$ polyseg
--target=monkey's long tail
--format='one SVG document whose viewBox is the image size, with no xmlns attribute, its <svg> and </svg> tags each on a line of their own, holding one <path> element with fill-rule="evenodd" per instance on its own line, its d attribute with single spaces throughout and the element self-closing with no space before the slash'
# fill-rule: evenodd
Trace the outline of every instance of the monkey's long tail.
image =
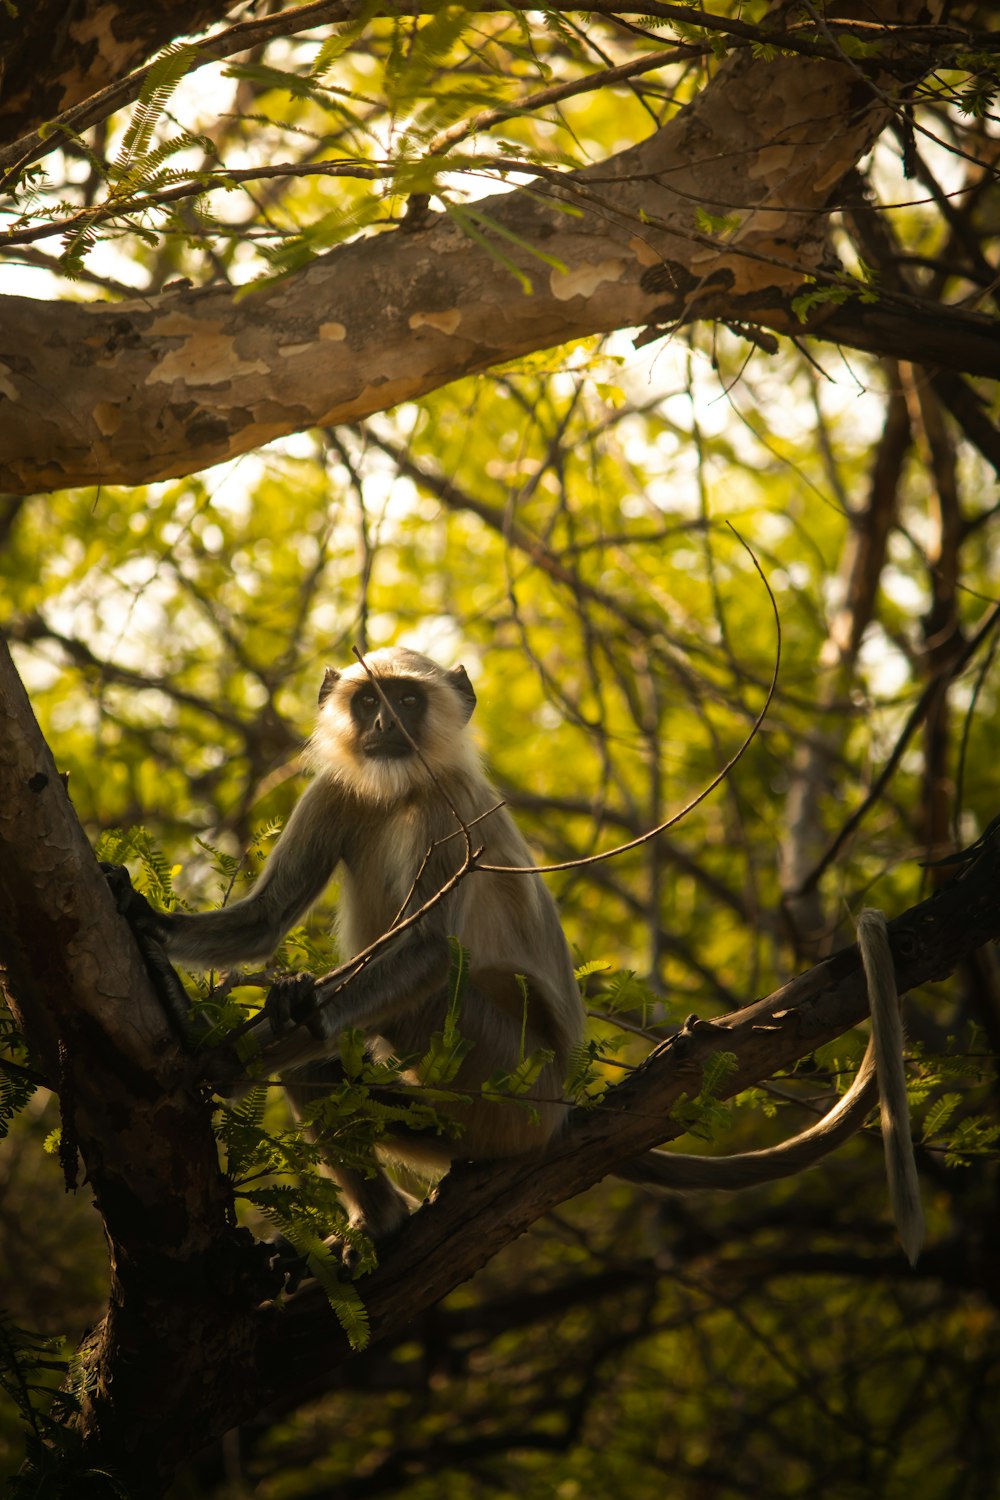
<svg viewBox="0 0 1000 1500">
<path fill-rule="evenodd" d="M 911 1266 L 915 1265 L 923 1242 L 925 1226 L 911 1135 L 903 1056 L 904 1037 L 892 956 L 883 912 L 867 908 L 860 913 L 857 924 L 858 941 L 871 999 L 872 1029 L 878 1065 L 880 1116 L 890 1200 L 901 1242 Z M 875 995 L 885 996 L 885 1004 L 875 1004 Z"/>
<path fill-rule="evenodd" d="M 810 1168 L 856 1133 L 879 1097 L 890 1200 L 900 1239 L 910 1264 L 914 1265 L 923 1241 L 924 1223 L 910 1131 L 903 1056 L 903 1035 L 892 958 L 883 913 L 865 909 L 858 919 L 858 940 L 867 981 L 872 1020 L 872 1034 L 854 1082 L 842 1099 L 817 1123 L 789 1140 L 762 1150 L 712 1157 L 653 1150 L 615 1168 L 614 1175 L 629 1181 L 673 1191 L 743 1189 L 793 1175 Z"/>
<path fill-rule="evenodd" d="M 769 1148 L 728 1155 L 708 1156 L 653 1150 L 615 1167 L 613 1174 L 626 1180 L 677 1191 L 748 1188 L 792 1176 L 815 1165 L 855 1134 L 878 1099 L 873 1039 L 870 1041 L 852 1087 L 822 1119 L 801 1133 Z"/>
</svg>

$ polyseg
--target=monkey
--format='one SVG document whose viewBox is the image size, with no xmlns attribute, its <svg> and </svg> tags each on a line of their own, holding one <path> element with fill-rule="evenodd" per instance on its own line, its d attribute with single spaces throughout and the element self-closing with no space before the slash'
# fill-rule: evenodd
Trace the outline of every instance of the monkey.
<svg viewBox="0 0 1000 1500">
<path fill-rule="evenodd" d="M 483 772 L 466 726 L 475 705 L 474 690 L 463 667 L 447 672 L 416 652 L 395 648 L 371 653 L 362 665 L 324 673 L 317 726 L 306 755 L 314 774 L 248 898 L 213 913 L 156 913 L 154 933 L 172 960 L 213 967 L 267 956 L 318 897 L 339 864 L 344 874 L 336 926 L 342 954 L 353 958 L 419 909 L 455 876 L 467 854 L 463 823 L 489 864 L 522 867 L 533 863 L 525 841 Z M 423 1055 L 445 1016 L 454 937 L 471 956 L 458 1029 L 471 1047 L 449 1087 L 469 1101 L 448 1108 L 461 1133 L 458 1142 L 416 1131 L 393 1144 L 394 1153 L 413 1165 L 439 1171 L 453 1156 L 507 1157 L 545 1148 L 569 1110 L 561 1094 L 571 1054 L 583 1039 L 583 1008 L 554 902 L 540 878 L 473 870 L 418 921 L 357 971 L 332 1003 L 267 1051 L 267 1067 L 284 1080 L 293 1107 L 300 1111 L 339 1075 L 331 1059 L 341 1029 L 364 1030 L 374 1060 Z M 409 1216 L 409 1202 L 388 1178 L 332 1166 L 352 1223 L 381 1239 Z M 483 1095 L 486 1080 L 541 1050 L 551 1054 L 522 1102 Z"/>
<path fill-rule="evenodd" d="M 174 960 L 212 968 L 266 957 L 316 900 L 339 867 L 343 880 L 335 927 L 346 964 L 318 986 L 276 992 L 271 1018 L 255 1028 L 269 1076 L 280 1076 L 296 1113 L 340 1079 L 337 1038 L 345 1028 L 361 1029 L 374 1060 L 422 1057 L 446 1018 L 454 938 L 469 957 L 458 1028 L 469 1048 L 449 1086 L 462 1100 L 445 1108 L 458 1137 L 396 1128 L 379 1148 L 380 1156 L 435 1173 L 456 1160 L 540 1155 L 564 1126 L 571 1104 L 562 1096 L 567 1070 L 584 1034 L 584 1008 L 554 899 L 537 873 L 525 840 L 485 772 L 467 726 L 477 699 L 463 666 L 447 670 L 407 647 L 373 651 L 345 669 L 325 669 L 316 726 L 306 751 L 311 779 L 248 897 L 211 913 L 159 913 L 146 906 L 140 924 Z M 861 1128 L 881 1087 L 890 1180 L 904 1247 L 913 1261 L 921 1237 L 919 1198 L 909 1134 L 898 1000 L 884 917 L 863 912 L 858 933 L 876 1025 L 858 1075 L 848 1092 L 819 1122 L 789 1140 L 763 1150 L 710 1158 L 655 1150 L 615 1169 L 620 1177 L 668 1190 L 743 1188 L 800 1172 Z M 381 1169 L 372 1174 L 330 1162 L 350 1223 L 378 1241 L 401 1227 L 413 1203 Z M 520 1099 L 495 1097 L 483 1085 L 541 1051 L 549 1057 Z M 402 1081 L 420 1084 L 412 1070 Z"/>
</svg>

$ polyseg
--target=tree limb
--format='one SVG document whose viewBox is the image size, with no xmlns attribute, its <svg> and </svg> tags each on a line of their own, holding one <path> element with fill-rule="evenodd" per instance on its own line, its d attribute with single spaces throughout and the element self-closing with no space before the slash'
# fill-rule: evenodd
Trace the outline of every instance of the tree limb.
<svg viewBox="0 0 1000 1500">
<path fill-rule="evenodd" d="M 386 232 L 340 247 L 284 279 L 235 293 L 230 287 L 207 287 L 107 305 L 56 304 L 9 297 L 0 334 L 0 385 L 12 415 L 0 431 L 0 484 L 13 493 L 83 484 L 136 483 L 189 473 L 305 427 L 350 422 L 510 358 L 588 334 L 648 324 L 662 331 L 699 318 L 716 318 L 815 335 L 971 373 L 1000 375 L 1000 342 L 988 317 L 896 296 L 819 306 L 803 325 L 792 306 L 807 276 L 824 283 L 825 219 L 837 184 L 873 142 L 892 111 L 889 77 L 864 82 L 854 65 L 799 54 L 760 59 L 745 51 L 730 58 L 696 99 L 649 139 L 585 170 L 540 176 L 530 189 L 496 195 L 473 206 L 500 226 L 482 233 L 531 283 L 530 296 L 496 257 L 442 213 L 418 233 Z M 739 227 L 715 237 L 699 227 L 698 210 L 739 216 Z M 914 0 L 898 0 L 892 15 L 906 19 Z"/>
<path fill-rule="evenodd" d="M 135 1480 L 135 1496 L 158 1493 L 158 1482 L 177 1459 L 162 1446 L 143 1449 L 162 1421 L 184 1434 L 190 1407 L 213 1398 L 229 1411 L 257 1328 L 254 1307 L 277 1289 L 263 1258 L 233 1228 L 230 1186 L 221 1173 L 206 1102 L 189 1086 L 190 1060 L 183 1058 L 150 985 L 139 951 L 93 856 L 4 645 L 0 639 L 0 967 L 11 1006 L 50 1084 L 59 1088 L 67 1187 L 75 1186 L 72 1164 L 78 1150 L 110 1243 L 111 1283 L 108 1315 L 82 1351 L 87 1380 L 80 1423 L 85 1449 Z"/>
</svg>

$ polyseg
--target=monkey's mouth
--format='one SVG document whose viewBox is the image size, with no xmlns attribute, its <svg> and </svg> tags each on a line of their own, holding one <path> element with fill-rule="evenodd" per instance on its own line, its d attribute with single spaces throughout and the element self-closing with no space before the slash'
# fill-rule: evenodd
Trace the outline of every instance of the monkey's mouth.
<svg viewBox="0 0 1000 1500">
<path fill-rule="evenodd" d="M 363 749 L 366 758 L 377 759 L 401 759 L 413 754 L 410 745 L 402 739 L 372 741 L 364 744 Z"/>
</svg>

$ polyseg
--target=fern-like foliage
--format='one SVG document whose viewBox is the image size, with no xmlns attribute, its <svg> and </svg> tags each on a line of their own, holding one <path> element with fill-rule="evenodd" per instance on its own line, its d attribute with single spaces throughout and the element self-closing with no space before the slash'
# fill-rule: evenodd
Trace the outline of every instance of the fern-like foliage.
<svg viewBox="0 0 1000 1500">
<path fill-rule="evenodd" d="M 178 904 L 173 889 L 173 879 L 176 869 L 170 863 L 157 840 L 144 827 L 136 825 L 127 829 L 116 828 L 105 831 L 96 842 L 95 853 L 100 861 L 115 864 L 127 864 L 131 862 L 139 867 L 133 875 L 133 885 L 155 906 L 164 910 L 171 910 Z"/>
<path fill-rule="evenodd" d="M 738 1066 L 737 1058 L 730 1052 L 720 1052 L 710 1056 L 705 1065 L 701 1089 L 693 1098 L 682 1094 L 671 1111 L 672 1117 L 684 1126 L 686 1131 L 706 1140 L 712 1140 L 718 1132 L 729 1128 L 731 1121 L 731 1111 L 719 1102 L 719 1096 L 727 1079 Z"/>
<path fill-rule="evenodd" d="M 38 1086 L 32 1074 L 6 1058 L 0 1057 L 0 1140 L 7 1135 L 10 1123 L 33 1095 Z"/>
<path fill-rule="evenodd" d="M 7 1007 L 0 1002 L 0 1140 L 7 1135 L 11 1121 L 34 1094 L 39 1085 L 39 1080 L 31 1070 L 14 1058 L 25 1053 L 24 1043 L 13 1017 Z"/>
<path fill-rule="evenodd" d="M 194 64 L 198 54 L 197 48 L 188 43 L 179 43 L 171 46 L 153 62 L 137 99 L 130 124 L 124 135 L 114 166 L 117 173 L 127 172 L 137 160 L 147 153 L 154 132 L 175 89 Z"/>
<path fill-rule="evenodd" d="M 371 1269 L 375 1262 L 374 1247 L 365 1235 L 349 1224 L 336 1184 L 323 1172 L 319 1148 L 300 1129 L 273 1129 L 266 1123 L 266 1092 L 257 1089 L 235 1107 L 223 1106 L 216 1132 L 225 1152 L 227 1169 L 233 1180 L 235 1196 L 275 1228 L 302 1260 L 304 1271 L 317 1279 L 353 1348 L 364 1348 L 369 1336 L 367 1317 L 362 1301 L 351 1282 L 344 1279 L 339 1252 L 325 1243 L 330 1235 L 353 1251 L 359 1272 Z M 374 1170 L 370 1141 L 371 1131 L 361 1123 L 361 1134 L 369 1138 L 365 1145 L 355 1142 L 354 1154 Z M 345 1112 L 345 1119 L 363 1120 L 363 1111 Z"/>
<path fill-rule="evenodd" d="M 106 1473 L 76 1461 L 80 1442 L 70 1423 L 81 1407 L 74 1389 L 75 1363 L 63 1353 L 63 1341 L 18 1326 L 0 1311 L 0 1390 L 15 1410 L 24 1428 L 28 1469 L 8 1480 L 4 1493 L 8 1500 L 78 1500 L 92 1494 L 129 1500 L 125 1489 Z"/>
</svg>

